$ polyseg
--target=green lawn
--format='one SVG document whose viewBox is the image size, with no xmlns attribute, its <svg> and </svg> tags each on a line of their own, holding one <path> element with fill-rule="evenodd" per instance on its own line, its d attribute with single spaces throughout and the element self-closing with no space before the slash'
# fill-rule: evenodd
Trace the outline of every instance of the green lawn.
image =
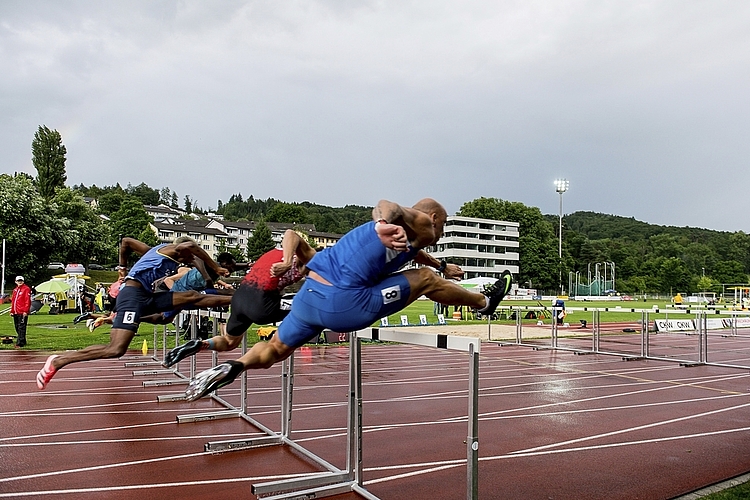
<svg viewBox="0 0 750 500">
<path fill-rule="evenodd" d="M 70 349 L 80 349 L 89 345 L 109 343 L 108 334 L 110 327 L 106 325 L 92 332 L 87 329 L 84 322 L 74 326 L 71 322 L 76 315 L 72 313 L 53 315 L 48 314 L 49 308 L 45 305 L 40 312 L 30 316 L 27 332 L 27 349 L 56 351 Z M 610 312 L 602 313 L 601 318 L 602 322 L 637 321 L 641 319 L 641 312 L 631 313 L 630 308 L 649 309 L 656 304 L 664 311 L 664 302 L 583 302 L 567 301 L 565 305 L 569 308 L 590 307 L 610 308 Z M 420 324 L 420 315 L 425 315 L 428 323 L 434 325 L 438 323 L 433 302 L 428 300 L 419 300 L 398 314 L 389 316 L 389 325 L 401 325 L 401 315 L 407 315 L 409 324 L 414 325 Z M 131 345 L 132 349 L 140 349 L 145 338 L 151 347 L 153 340 L 154 325 L 142 324 L 135 339 Z M 7 313 L 0 317 L 0 336 L 15 335 L 12 319 Z M 566 321 L 573 325 L 577 325 L 580 319 L 591 321 L 591 312 L 569 311 Z M 537 302 L 512 301 L 502 304 L 520 307 L 537 307 Z M 249 345 L 258 341 L 255 327 L 248 337 Z M 468 319 L 457 324 L 486 324 L 486 320 L 481 321 Z M 663 318 L 667 315 L 662 312 L 648 316 L 651 320 Z M 515 320 L 501 319 L 494 324 L 515 324 Z M 453 306 L 446 316 L 447 323 L 454 324 L 452 318 Z M 523 319 L 524 324 L 533 325 L 537 324 L 537 319 Z M 14 345 L 0 344 L 1 349 L 12 349 Z M 159 326 L 158 339 L 161 343 L 161 332 L 163 327 Z M 173 335 L 168 340 L 168 348 L 173 342 Z M 10 304 L 5 304 L 0 310 L 8 309 Z M 550 324 L 550 318 L 542 319 L 546 324 Z M 110 277 L 98 277 L 103 282 Z M 618 311 L 617 305 L 623 309 Z"/>
<path fill-rule="evenodd" d="M 750 498 L 750 482 L 746 482 L 715 493 L 708 494 L 702 497 L 705 500 L 746 500 Z"/>
</svg>

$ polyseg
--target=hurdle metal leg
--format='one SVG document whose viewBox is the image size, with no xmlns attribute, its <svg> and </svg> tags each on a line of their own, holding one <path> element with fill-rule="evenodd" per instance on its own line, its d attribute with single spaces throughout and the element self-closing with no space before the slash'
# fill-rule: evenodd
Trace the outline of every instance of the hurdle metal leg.
<svg viewBox="0 0 750 500">
<path fill-rule="evenodd" d="M 288 387 L 288 391 L 282 391 L 282 442 L 293 447 L 327 468 L 330 472 L 314 474 L 301 478 L 260 483 L 252 485 L 252 493 L 267 500 L 274 500 L 304 498 L 320 498 L 355 491 L 368 499 L 379 500 L 361 487 L 361 390 L 360 341 L 354 332 L 350 336 L 349 391 L 347 405 L 348 409 L 347 436 L 347 456 L 346 469 L 342 471 L 289 439 L 288 435 L 291 431 L 291 390 L 293 386 L 291 371 L 285 378 L 286 382 L 282 387 Z M 287 369 L 283 367 L 281 372 L 286 373 Z M 284 419 L 288 410 L 288 420 Z M 353 470 L 355 466 L 359 467 L 358 471 Z M 277 493 L 271 496 L 263 495 Z M 356 407 L 360 408 L 358 413 Z"/>
<path fill-rule="evenodd" d="M 467 458 L 467 499 L 478 500 L 478 463 L 479 455 L 478 451 L 479 447 L 478 436 L 478 416 L 479 356 L 474 350 L 474 345 L 469 345 L 470 366 L 469 370 L 468 415 Z"/>
</svg>

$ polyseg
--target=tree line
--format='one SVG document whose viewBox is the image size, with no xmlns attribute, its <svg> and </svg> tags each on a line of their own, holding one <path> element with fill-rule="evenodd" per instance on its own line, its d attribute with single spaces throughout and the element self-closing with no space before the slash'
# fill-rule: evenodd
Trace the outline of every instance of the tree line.
<svg viewBox="0 0 750 500">
<path fill-rule="evenodd" d="M 567 288 L 568 273 L 585 273 L 593 263 L 615 262 L 618 291 L 627 294 L 692 292 L 715 289 L 722 283 L 747 283 L 750 270 L 750 236 L 742 232 L 725 232 L 696 228 L 653 225 L 630 218 L 587 212 L 577 212 L 563 217 L 563 258 L 558 257 L 557 216 L 542 214 L 539 208 L 497 198 L 478 198 L 464 204 L 456 215 L 514 222 L 519 223 L 520 284 L 550 293 L 558 292 L 560 275 Z M 48 261 L 116 263 L 118 239 L 124 236 L 134 237 L 150 245 L 159 243 L 149 225 L 153 221 L 143 206 L 163 204 L 184 210 L 197 219 L 208 215 L 189 194 L 184 196 L 182 206 L 178 206 L 178 195 L 168 187 L 157 189 L 142 183 L 135 186 L 66 186 L 65 157 L 67 152 L 58 131 L 40 125 L 32 142 L 32 162 L 37 171 L 36 178 L 23 173 L 0 175 L 0 235 L 7 243 L 7 272 L 28 275 L 31 280 L 43 276 Z M 308 202 L 301 203 L 241 196 L 238 192 L 225 203 L 218 199 L 216 212 L 229 221 L 255 221 L 258 225 L 254 236 L 248 242 L 248 253 L 240 256 L 237 249 L 228 249 L 240 257 L 255 258 L 273 243 L 266 222 L 314 224 L 317 231 L 343 234 L 371 218 L 372 207 L 362 206 L 329 207 Z M 93 207 L 84 201 L 84 196 L 98 201 Z"/>
</svg>

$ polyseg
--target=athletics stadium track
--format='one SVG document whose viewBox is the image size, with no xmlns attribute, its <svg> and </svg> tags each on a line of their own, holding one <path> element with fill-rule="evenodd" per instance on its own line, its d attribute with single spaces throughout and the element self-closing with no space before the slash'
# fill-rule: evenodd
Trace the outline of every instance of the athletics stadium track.
<svg viewBox="0 0 750 500">
<path fill-rule="evenodd" d="M 484 343 L 480 355 L 479 438 L 479 498 L 484 499 L 670 499 L 750 471 L 750 375 L 747 370 L 700 365 L 686 368 L 675 362 L 644 360 L 624 361 L 621 357 Z M 132 374 L 141 368 L 125 367 L 126 358 L 75 363 L 59 371 L 45 391 L 37 391 L 34 380 L 48 353 L 0 350 L 0 498 L 153 499 L 253 498 L 251 484 L 322 471 L 319 467 L 289 448 L 278 446 L 213 454 L 202 450 L 206 442 L 264 435 L 241 418 L 177 424 L 176 416 L 225 409 L 213 400 L 157 402 L 157 396 L 182 392 L 184 385 L 144 387 L 143 381 L 176 376 L 140 377 Z M 365 489 L 382 499 L 466 499 L 466 462 L 468 354 L 403 344 L 363 344 L 363 457 Z M 295 355 L 293 439 L 336 467 L 345 468 L 349 347 L 345 346 L 303 347 Z M 271 429 L 280 430 L 280 367 L 249 374 L 249 414 Z M 239 406 L 239 381 L 220 391 L 222 397 Z M 211 354 L 199 353 L 198 370 L 209 367 Z M 331 498 L 350 499 L 361 498 L 354 492 Z M 220 356 L 220 360 L 235 358 L 231 353 Z"/>
</svg>

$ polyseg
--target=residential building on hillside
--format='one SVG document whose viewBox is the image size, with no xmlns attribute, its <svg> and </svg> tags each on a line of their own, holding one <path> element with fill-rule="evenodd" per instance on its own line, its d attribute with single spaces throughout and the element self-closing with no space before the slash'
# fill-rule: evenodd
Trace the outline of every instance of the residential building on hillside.
<svg viewBox="0 0 750 500">
<path fill-rule="evenodd" d="M 207 227 L 219 229 L 227 234 L 227 245 L 233 247 L 238 246 L 244 251 L 247 246 L 247 239 L 253 235 L 256 223 L 252 221 L 243 222 L 235 221 L 211 220 L 207 223 Z M 296 229 L 308 234 L 315 231 L 315 226 L 311 224 L 297 224 L 287 223 L 265 222 L 271 231 L 273 241 L 280 247 L 284 232 L 288 229 Z"/>
<path fill-rule="evenodd" d="M 144 208 L 147 214 L 153 217 L 155 221 L 160 222 L 167 220 L 174 220 L 184 218 L 186 212 L 179 209 L 175 209 L 164 204 L 161 204 L 156 206 L 152 205 L 144 205 Z"/>
<path fill-rule="evenodd" d="M 244 254 L 247 250 L 248 241 L 252 236 L 257 223 L 249 221 L 230 221 L 211 219 L 192 220 L 188 219 L 174 219 L 169 218 L 154 222 L 150 225 L 161 243 L 170 243 L 180 236 L 189 236 L 194 239 L 210 254 L 215 255 L 225 248 L 239 248 Z M 267 225 L 271 231 L 272 238 L 278 248 L 281 248 L 281 243 L 284 233 L 287 229 L 299 230 L 308 235 L 316 247 L 329 247 L 335 244 L 343 235 L 338 234 L 318 232 L 313 224 L 297 224 L 268 222 Z"/>
<path fill-rule="evenodd" d="M 195 240 L 202 248 L 210 254 L 217 254 L 222 246 L 222 241 L 226 242 L 227 236 L 223 231 L 206 226 L 207 220 L 180 220 L 172 221 L 154 222 L 150 225 L 161 243 L 172 243 L 177 238 L 184 236 L 188 236 Z"/>
<path fill-rule="evenodd" d="M 505 269 L 517 276 L 519 272 L 519 223 L 458 216 L 448 216 L 444 229 L 443 237 L 435 245 L 424 249 L 430 254 L 437 259 L 460 265 L 465 273 L 465 278 L 485 277 L 498 278 Z"/>
<path fill-rule="evenodd" d="M 314 248 L 327 248 L 332 246 L 338 242 L 338 241 L 344 235 L 333 233 L 329 233 L 313 231 L 310 231 L 307 233 L 311 240 L 315 243 Z"/>
</svg>

